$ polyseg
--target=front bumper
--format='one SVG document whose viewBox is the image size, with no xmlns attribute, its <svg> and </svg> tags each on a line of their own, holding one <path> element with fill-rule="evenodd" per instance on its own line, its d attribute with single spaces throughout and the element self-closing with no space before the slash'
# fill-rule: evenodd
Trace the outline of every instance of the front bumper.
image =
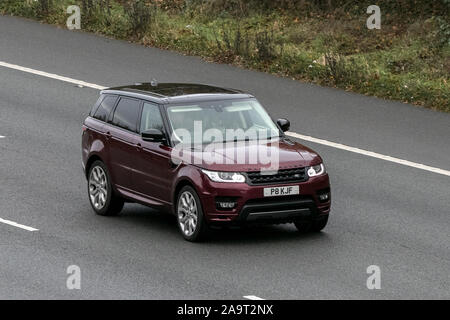
<svg viewBox="0 0 450 320">
<path fill-rule="evenodd" d="M 247 223 L 256 222 L 288 222 L 296 220 L 301 220 L 312 219 L 319 214 L 313 200 L 307 197 L 298 197 L 298 199 L 271 199 L 268 201 L 261 199 L 251 200 L 247 201 L 241 209 L 238 219 L 241 222 L 249 222 Z"/>
<path fill-rule="evenodd" d="M 303 220 L 319 219 L 329 214 L 331 206 L 331 197 L 326 201 L 320 201 L 319 194 L 325 191 L 329 193 L 330 189 L 329 176 L 326 174 L 321 176 L 312 178 L 305 182 L 294 183 L 251 186 L 245 183 L 218 183 L 212 182 L 207 179 L 203 181 L 203 192 L 199 193 L 206 220 L 211 224 L 215 224 L 224 225 L 229 223 L 234 224 L 257 223 L 261 222 L 274 223 L 282 223 Z M 271 197 L 264 197 L 264 188 L 287 186 L 292 186 L 297 184 L 301 190 L 299 195 Z M 237 204 L 231 209 L 219 209 L 217 206 L 217 199 L 231 199 Z"/>
</svg>

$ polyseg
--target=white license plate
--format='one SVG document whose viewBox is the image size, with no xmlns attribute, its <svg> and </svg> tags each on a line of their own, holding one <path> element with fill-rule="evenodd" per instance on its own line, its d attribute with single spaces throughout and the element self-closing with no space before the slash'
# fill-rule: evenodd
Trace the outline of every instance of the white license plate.
<svg viewBox="0 0 450 320">
<path fill-rule="evenodd" d="M 264 188 L 264 197 L 278 196 L 293 195 L 299 194 L 299 186 L 288 186 L 284 187 L 280 187 Z"/>
</svg>

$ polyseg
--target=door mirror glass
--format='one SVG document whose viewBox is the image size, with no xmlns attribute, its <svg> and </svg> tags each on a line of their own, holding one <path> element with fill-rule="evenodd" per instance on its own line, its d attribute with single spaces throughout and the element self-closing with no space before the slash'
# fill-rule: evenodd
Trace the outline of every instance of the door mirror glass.
<svg viewBox="0 0 450 320">
<path fill-rule="evenodd" d="M 165 141 L 165 136 L 163 132 L 161 130 L 157 129 L 149 129 L 141 133 L 142 138 L 144 141 L 155 142 L 161 142 Z"/>
<path fill-rule="evenodd" d="M 286 119 L 282 118 L 283 119 L 279 119 L 278 118 L 277 123 L 283 132 L 285 132 L 289 130 L 290 128 L 290 121 Z"/>
</svg>

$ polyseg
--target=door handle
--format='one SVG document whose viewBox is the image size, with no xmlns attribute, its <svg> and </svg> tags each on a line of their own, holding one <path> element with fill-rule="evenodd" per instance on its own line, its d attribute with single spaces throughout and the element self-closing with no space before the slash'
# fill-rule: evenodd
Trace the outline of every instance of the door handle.
<svg viewBox="0 0 450 320">
<path fill-rule="evenodd" d="M 107 134 L 105 134 L 107 139 L 110 139 L 112 136 L 110 132 L 109 131 L 105 133 Z"/>
<path fill-rule="evenodd" d="M 137 143 L 136 146 L 137 150 L 140 151 L 142 150 L 142 146 L 141 143 Z"/>
</svg>

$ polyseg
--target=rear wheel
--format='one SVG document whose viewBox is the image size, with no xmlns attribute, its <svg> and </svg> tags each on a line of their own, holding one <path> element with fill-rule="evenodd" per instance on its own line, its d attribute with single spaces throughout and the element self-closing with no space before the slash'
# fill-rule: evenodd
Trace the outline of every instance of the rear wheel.
<svg viewBox="0 0 450 320">
<path fill-rule="evenodd" d="M 204 219 L 203 212 L 199 198 L 195 190 L 189 186 L 185 186 L 180 191 L 177 198 L 177 210 L 176 208 L 178 226 L 181 233 L 186 240 L 194 242 L 202 240 L 205 236 L 208 228 Z"/>
<path fill-rule="evenodd" d="M 93 209 L 97 214 L 105 216 L 113 216 L 119 214 L 124 205 L 124 200 L 115 195 L 112 188 L 109 173 L 104 163 L 98 160 L 94 162 L 90 168 L 88 178 L 88 193 L 90 202 Z"/>
</svg>

